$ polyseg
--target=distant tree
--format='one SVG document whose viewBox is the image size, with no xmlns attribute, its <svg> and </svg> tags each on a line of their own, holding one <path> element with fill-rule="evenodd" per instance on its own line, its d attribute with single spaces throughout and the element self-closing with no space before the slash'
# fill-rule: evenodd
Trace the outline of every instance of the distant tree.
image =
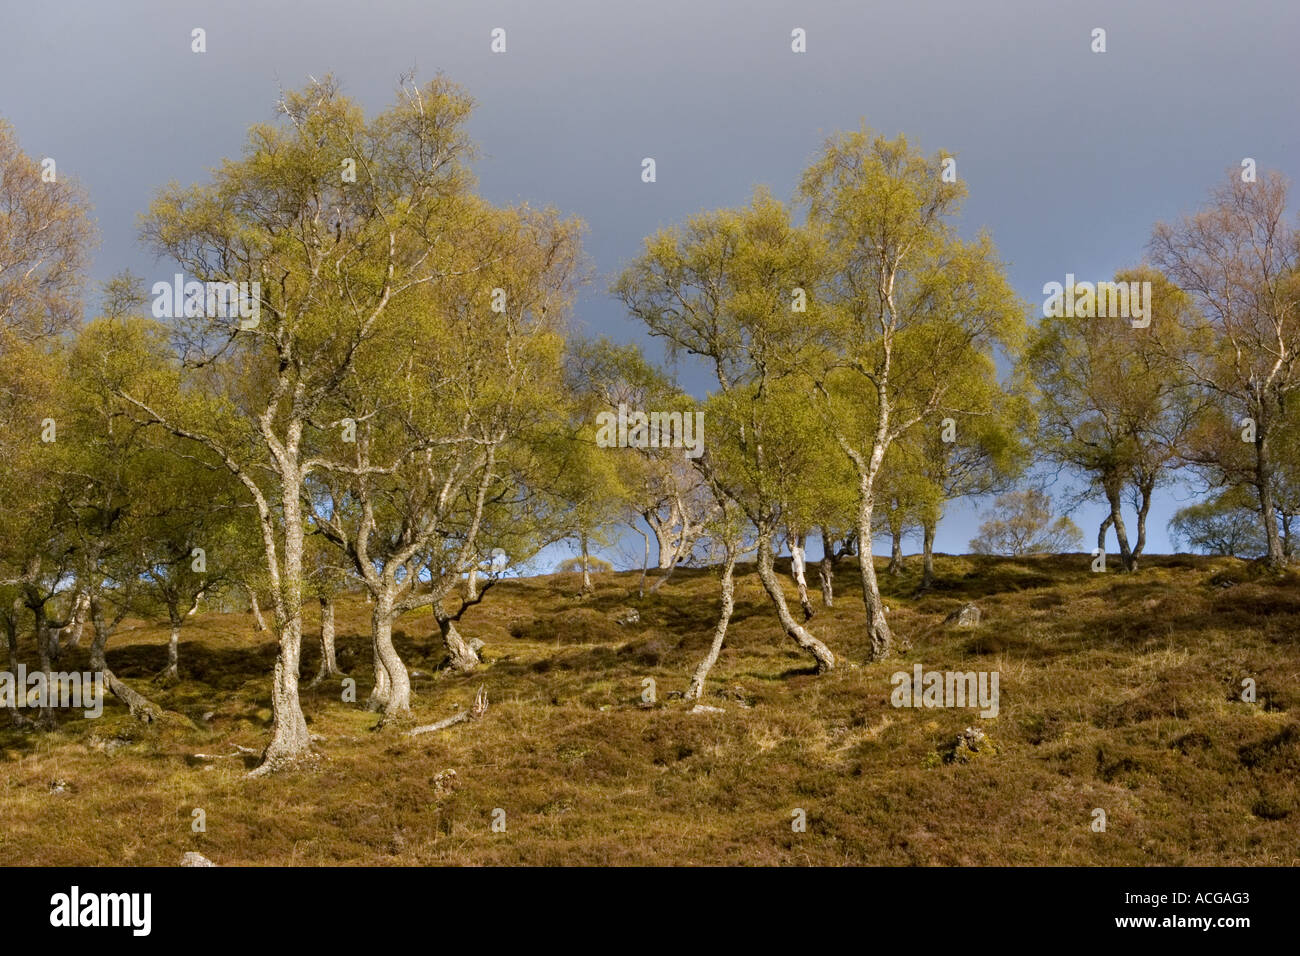
<svg viewBox="0 0 1300 956">
<path fill-rule="evenodd" d="M 1134 571 L 1145 546 L 1147 518 L 1155 489 L 1170 479 L 1188 433 L 1198 421 L 1199 396 L 1180 373 L 1174 357 L 1186 347 L 1189 299 L 1155 270 L 1143 269 L 1120 272 L 1116 282 L 1152 284 L 1150 325 L 1136 329 L 1126 317 L 1086 315 L 1044 316 L 1035 330 L 1016 377 L 1035 396 L 1040 424 L 1038 446 L 1045 460 L 1075 472 L 1105 499 L 1108 511 L 1098 533 L 1098 547 L 1104 549 L 1107 531 L 1114 530 L 1124 571 Z M 1126 499 L 1132 499 L 1136 520 L 1136 538 L 1131 540 L 1122 509 Z"/>
<path fill-rule="evenodd" d="M 565 574 L 581 573 L 585 575 L 592 572 L 597 573 L 608 573 L 614 570 L 613 564 L 607 560 L 593 555 L 577 556 L 566 559 L 558 563 L 554 573 Z"/>
<path fill-rule="evenodd" d="M 1015 556 L 1044 553 L 1060 553 L 1078 545 L 1082 537 L 1080 530 L 1068 517 L 1062 516 L 1053 520 L 1050 498 L 1037 488 L 1005 493 L 997 497 L 992 510 L 981 525 L 977 537 L 970 541 L 970 549 L 977 554 L 999 554 Z"/>
<path fill-rule="evenodd" d="M 1269 564 L 1276 568 L 1285 564 L 1286 557 L 1278 525 L 1275 476 L 1279 460 L 1275 439 L 1300 386 L 1300 234 L 1287 218 L 1287 180 L 1277 171 L 1262 173 L 1255 182 L 1243 182 L 1239 170 L 1230 170 L 1227 181 L 1214 189 L 1205 207 L 1173 224 L 1158 223 L 1149 245 L 1152 260 L 1198 307 L 1185 316 L 1188 345 L 1174 354 L 1181 377 L 1220 405 L 1221 440 L 1202 442 L 1202 465 L 1231 465 L 1223 458 L 1236 458 L 1244 441 L 1250 451 L 1249 480 L 1256 494 Z"/>
<path fill-rule="evenodd" d="M 1176 544 L 1195 552 L 1238 557 L 1257 557 L 1267 553 L 1267 544 L 1259 520 L 1256 503 L 1252 501 L 1243 485 L 1210 499 L 1179 509 L 1168 524 L 1170 535 Z"/>
</svg>

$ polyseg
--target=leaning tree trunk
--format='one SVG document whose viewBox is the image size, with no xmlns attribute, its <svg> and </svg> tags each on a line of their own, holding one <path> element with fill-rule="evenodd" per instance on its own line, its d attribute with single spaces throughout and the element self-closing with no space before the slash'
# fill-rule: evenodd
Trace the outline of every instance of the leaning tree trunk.
<svg viewBox="0 0 1300 956">
<path fill-rule="evenodd" d="M 463 638 L 456 627 L 456 621 L 442 610 L 435 600 L 434 611 L 443 644 L 447 654 L 447 667 L 463 673 L 470 673 L 482 662 L 475 648 Z"/>
<path fill-rule="evenodd" d="M 1110 509 L 1111 522 L 1116 535 L 1120 551 L 1122 567 L 1127 573 L 1135 570 L 1135 560 L 1130 545 L 1122 513 L 1120 488 L 1113 483 L 1104 488 Z"/>
<path fill-rule="evenodd" d="M 791 575 L 796 585 L 801 607 L 805 621 L 810 620 L 814 615 L 813 607 L 810 601 L 805 571 L 806 567 L 806 536 L 801 533 L 796 535 L 791 535 L 790 545 L 791 551 Z"/>
<path fill-rule="evenodd" d="M 821 674 L 834 668 L 835 657 L 826 646 L 795 620 L 788 607 L 779 578 L 775 573 L 771 530 L 760 530 L 758 541 L 758 570 L 761 582 L 775 608 L 783 630 L 803 649 L 811 654 L 815 660 L 817 672 Z"/>
<path fill-rule="evenodd" d="M 126 705 L 131 715 L 142 722 L 150 723 L 162 717 L 159 707 L 116 676 L 109 668 L 106 662 L 106 648 L 112 629 L 107 622 L 97 601 L 91 598 L 90 613 L 95 634 L 90 647 L 89 664 L 91 671 L 102 673 L 104 686 Z"/>
<path fill-rule="evenodd" d="M 320 614 L 320 648 L 321 658 L 318 671 L 312 683 L 316 684 L 330 677 L 337 677 L 343 675 L 337 664 L 335 642 L 335 620 L 333 600 L 325 596 L 319 596 Z"/>
<path fill-rule="evenodd" d="M 248 585 L 243 585 L 249 602 L 250 610 L 254 617 L 256 632 L 262 632 L 267 629 L 259 604 L 255 589 Z"/>
<path fill-rule="evenodd" d="M 1140 499 L 1137 517 L 1137 536 L 1132 552 L 1135 571 L 1138 557 L 1142 555 L 1145 550 L 1147 521 L 1154 489 L 1154 482 L 1148 482 L 1139 488 Z"/>
<path fill-rule="evenodd" d="M 736 550 L 728 545 L 726 549 L 726 557 L 720 585 L 721 600 L 719 614 L 709 651 L 697 667 L 685 696 L 686 700 L 699 700 L 702 695 L 704 684 L 709 673 L 719 657 L 734 608 L 734 570 L 736 562 Z"/>
<path fill-rule="evenodd" d="M 832 542 L 825 529 L 821 528 L 821 537 L 823 554 L 819 567 L 819 576 L 823 605 L 828 608 L 833 607 L 833 579 L 835 559 L 833 555 Z"/>
<path fill-rule="evenodd" d="M 466 600 L 473 601 L 477 599 L 478 595 L 478 585 L 477 581 L 478 573 L 478 567 L 474 566 L 469 569 L 466 576 Z"/>
<path fill-rule="evenodd" d="M 868 657 L 873 661 L 887 658 L 893 649 L 893 636 L 887 622 L 873 559 L 871 527 L 873 504 L 873 493 L 870 480 L 864 474 L 860 480 L 860 494 L 857 535 L 860 572 L 871 647 Z"/>
<path fill-rule="evenodd" d="M 919 590 L 929 590 L 934 584 L 933 546 L 936 532 L 936 523 L 932 521 L 924 521 L 922 530 L 923 542 L 923 553 L 922 578 Z"/>
<path fill-rule="evenodd" d="M 1097 543 L 1097 548 L 1099 552 L 1104 554 L 1106 550 L 1106 535 L 1113 522 L 1112 514 L 1108 513 L 1100 524 L 1098 532 Z"/>
<path fill-rule="evenodd" d="M 645 588 L 648 572 L 650 549 L 650 542 L 649 535 L 640 529 L 636 528 L 643 538 L 644 546 L 643 565 L 640 576 L 638 587 L 638 597 L 644 598 L 645 594 Z"/>
</svg>

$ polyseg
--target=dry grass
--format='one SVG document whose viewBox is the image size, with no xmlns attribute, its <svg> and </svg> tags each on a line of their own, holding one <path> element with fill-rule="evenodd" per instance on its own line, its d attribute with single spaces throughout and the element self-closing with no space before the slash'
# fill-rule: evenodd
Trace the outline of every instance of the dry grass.
<svg viewBox="0 0 1300 956">
<path fill-rule="evenodd" d="M 1300 863 L 1299 580 L 1266 578 L 1239 561 L 1184 557 L 1150 558 L 1138 576 L 1091 575 L 1087 556 L 1018 560 L 939 557 L 940 588 L 917 597 L 915 574 L 884 580 L 894 628 L 915 644 L 900 660 L 868 664 L 854 567 L 842 567 L 835 610 L 820 609 L 810 627 L 833 648 L 842 666 L 819 678 L 781 633 L 750 566 L 738 579 L 736 617 L 705 701 L 726 712 L 693 716 L 668 693 L 683 690 L 708 641 L 717 605 L 712 571 L 680 571 L 655 599 L 636 599 L 636 574 L 602 574 L 594 597 L 578 599 L 571 574 L 502 584 L 465 616 L 462 631 L 487 641 L 485 667 L 469 678 L 437 672 L 440 655 L 428 614 L 399 621 L 398 647 L 415 673 L 416 719 L 426 723 L 469 705 L 476 685 L 486 683 L 492 704 L 487 718 L 416 739 L 374 728 L 376 716 L 341 700 L 338 682 L 304 693 L 303 704 L 323 757 L 320 767 L 256 781 L 245 777 L 251 758 L 194 759 L 263 745 L 269 724 L 268 676 L 274 644 L 243 615 L 205 615 L 186 630 L 181 645 L 182 683 L 166 689 L 152 679 L 165 663 L 165 632 L 148 626 L 119 636 L 108 654 L 115 670 L 179 716 L 154 727 L 139 725 L 112 699 L 98 721 L 69 716 L 53 733 L 0 731 L 0 858 L 10 864 L 176 864 L 185 850 L 197 850 L 220 864 L 900 864 L 1271 865 Z M 970 710 L 894 709 L 889 675 L 918 662 L 933 670 L 999 670 L 1002 712 L 989 721 Z M 364 699 L 370 683 L 366 607 L 359 600 L 338 609 L 340 655 Z M 997 748 L 966 763 L 944 761 L 961 729 L 983 726 Z M 986 620 L 974 631 L 942 628 L 943 615 L 967 599 L 981 604 Z M 1258 703 L 1240 701 L 1240 681 L 1249 675 L 1258 682 Z M 657 681 L 659 703 L 644 707 L 640 694 L 646 676 Z M 616 610 L 639 609 L 638 625 L 613 624 Z M 791 831 L 793 809 L 807 811 L 808 832 Z M 191 832 L 192 809 L 205 810 L 207 833 Z M 1089 828 L 1098 806 L 1108 814 L 1106 833 Z M 505 810 L 506 832 L 492 832 L 493 808 Z M 1238 584 L 1222 590 L 1209 582 L 1224 572 Z"/>
</svg>

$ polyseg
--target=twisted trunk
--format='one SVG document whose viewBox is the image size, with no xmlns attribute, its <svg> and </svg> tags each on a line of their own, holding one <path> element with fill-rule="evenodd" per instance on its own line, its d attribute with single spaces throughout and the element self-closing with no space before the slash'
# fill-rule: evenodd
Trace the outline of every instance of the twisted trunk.
<svg viewBox="0 0 1300 956">
<path fill-rule="evenodd" d="M 447 666 L 459 672 L 466 673 L 473 671 L 481 662 L 475 648 L 461 636 L 457 628 L 455 619 L 448 615 L 441 609 L 440 602 L 434 601 L 434 611 L 443 644 L 447 654 Z"/>
<path fill-rule="evenodd" d="M 372 615 L 372 632 L 375 673 L 375 686 L 368 703 L 370 709 L 382 712 L 385 720 L 407 715 L 410 711 L 410 686 L 409 675 L 392 642 L 393 602 L 391 595 L 376 595 Z"/>
<path fill-rule="evenodd" d="M 834 668 L 835 657 L 826 646 L 795 620 L 789 609 L 778 577 L 775 572 L 772 545 L 772 530 L 760 529 L 758 540 L 758 572 L 763 586 L 774 606 L 783 629 L 797 644 L 815 659 L 817 673 L 823 673 Z"/>
</svg>

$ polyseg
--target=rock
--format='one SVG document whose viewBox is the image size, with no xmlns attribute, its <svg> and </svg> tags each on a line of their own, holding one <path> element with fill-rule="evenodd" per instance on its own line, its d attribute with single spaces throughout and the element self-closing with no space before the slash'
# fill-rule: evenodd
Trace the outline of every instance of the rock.
<svg viewBox="0 0 1300 956">
<path fill-rule="evenodd" d="M 982 615 L 981 610 L 973 603 L 968 602 L 948 615 L 943 622 L 944 626 L 953 625 L 960 627 L 974 627 L 979 625 Z"/>
<path fill-rule="evenodd" d="M 633 608 L 625 608 L 615 612 L 614 619 L 615 623 L 621 626 L 632 625 L 640 623 L 640 619 L 639 612 Z"/>
<path fill-rule="evenodd" d="M 201 718 L 204 722 L 208 722 L 214 719 L 215 713 L 211 711 L 204 713 Z"/>
<path fill-rule="evenodd" d="M 448 769 L 437 773 L 433 779 L 433 788 L 435 794 L 441 796 L 455 791 L 459 785 L 458 776 L 455 769 Z"/>
<path fill-rule="evenodd" d="M 725 712 L 724 708 L 700 704 L 696 704 L 689 713 L 693 714 L 714 713 L 723 713 Z"/>
<path fill-rule="evenodd" d="M 948 762 L 966 763 L 978 755 L 982 756 L 997 753 L 996 748 L 991 740 L 981 729 L 968 727 L 959 736 L 948 758 Z"/>
<path fill-rule="evenodd" d="M 180 867 L 213 867 L 217 865 L 202 855 L 192 851 L 187 851 L 183 856 Z"/>
<path fill-rule="evenodd" d="M 65 793 L 71 788 L 71 784 L 67 781 L 62 779 L 51 780 L 48 786 L 49 792 L 55 794 Z"/>
</svg>

